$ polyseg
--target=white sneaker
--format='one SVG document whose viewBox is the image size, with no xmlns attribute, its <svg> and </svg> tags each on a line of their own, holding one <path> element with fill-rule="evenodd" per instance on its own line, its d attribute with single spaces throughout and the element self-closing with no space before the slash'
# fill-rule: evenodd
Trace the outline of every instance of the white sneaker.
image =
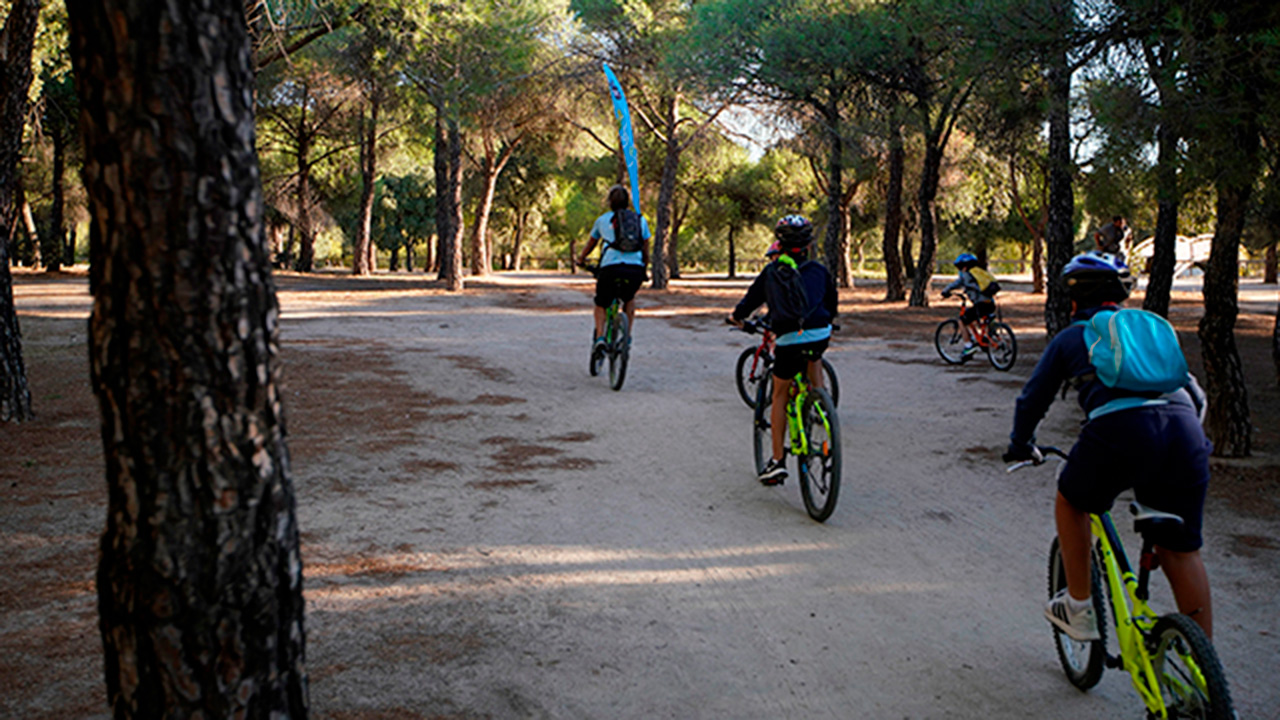
<svg viewBox="0 0 1280 720">
<path fill-rule="evenodd" d="M 1101 640 L 1101 635 L 1098 629 L 1097 620 L 1092 601 L 1081 611 L 1072 611 L 1068 602 L 1068 590 L 1064 587 L 1046 604 L 1044 612 L 1050 623 L 1073 639 L 1082 642 Z"/>
</svg>

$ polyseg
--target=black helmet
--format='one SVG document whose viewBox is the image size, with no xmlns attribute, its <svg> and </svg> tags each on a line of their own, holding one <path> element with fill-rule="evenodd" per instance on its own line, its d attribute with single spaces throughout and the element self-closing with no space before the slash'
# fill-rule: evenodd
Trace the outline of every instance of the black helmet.
<svg viewBox="0 0 1280 720">
<path fill-rule="evenodd" d="M 802 215 L 794 214 L 782 217 L 775 226 L 774 233 L 782 250 L 792 250 L 807 247 L 812 241 L 812 223 Z"/>
<path fill-rule="evenodd" d="M 1069 297 L 1079 305 L 1086 307 L 1094 306 L 1106 302 L 1119 302 L 1128 298 L 1133 285 L 1133 279 L 1126 264 L 1117 256 L 1096 251 L 1091 251 L 1077 256 L 1067 263 L 1062 272 L 1062 278 L 1068 292 Z"/>
</svg>

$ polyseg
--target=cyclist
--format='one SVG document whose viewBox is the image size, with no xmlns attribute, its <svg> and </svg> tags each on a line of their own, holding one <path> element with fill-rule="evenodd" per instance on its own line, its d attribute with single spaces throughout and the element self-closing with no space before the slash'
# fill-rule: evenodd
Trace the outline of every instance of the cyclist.
<svg viewBox="0 0 1280 720">
<path fill-rule="evenodd" d="M 603 350 L 606 309 L 616 297 L 623 302 L 629 325 L 634 330 L 634 297 L 641 284 L 645 281 L 649 255 L 650 228 L 644 217 L 639 215 L 639 241 L 637 250 L 618 249 L 620 220 L 631 211 L 630 192 L 622 185 L 613 185 L 607 195 L 610 211 L 599 216 L 594 223 L 585 249 L 576 261 L 585 266 L 586 260 L 598 243 L 603 243 L 594 301 L 593 357 Z"/>
<path fill-rule="evenodd" d="M 1073 324 L 1059 332 L 1046 348 L 1018 399 L 1005 462 L 1038 458 L 1034 432 L 1060 389 L 1067 385 L 1077 388 L 1079 404 L 1089 416 L 1059 475 L 1055 517 L 1067 587 L 1045 606 L 1045 618 L 1075 640 L 1086 641 L 1100 638 L 1092 603 L 1090 567 L 1091 530 L 1088 514 L 1108 511 L 1119 493 L 1131 487 L 1138 502 L 1183 517 L 1183 526 L 1154 535 L 1158 557 L 1175 595 L 1179 611 L 1194 618 L 1211 638 L 1212 614 L 1209 582 L 1200 553 L 1203 509 L 1209 474 L 1208 460 L 1212 447 L 1201 427 L 1196 407 L 1203 405 L 1203 396 L 1193 379 L 1181 390 L 1151 399 L 1145 405 L 1135 406 L 1135 394 L 1107 386 L 1097 379 L 1084 339 L 1084 323 L 1099 313 L 1113 312 L 1128 297 L 1132 284 L 1127 266 L 1112 254 L 1089 252 L 1071 259 L 1061 275 L 1073 304 Z"/>
<path fill-rule="evenodd" d="M 1124 257 L 1123 250 L 1130 244 L 1132 237 L 1132 231 L 1123 216 L 1112 216 L 1111 223 L 1100 228 L 1095 233 L 1095 244 L 1098 251 L 1114 255 L 1123 261 Z"/>
<path fill-rule="evenodd" d="M 958 278 L 942 289 L 942 298 L 949 298 L 954 291 L 962 289 L 972 303 L 960 317 L 965 343 L 962 354 L 968 357 L 977 351 L 971 328 L 972 324 L 982 318 L 995 312 L 995 301 L 984 292 L 970 270 L 981 265 L 978 258 L 971 253 L 963 252 L 952 262 L 958 269 Z"/>
<path fill-rule="evenodd" d="M 811 386 L 822 387 L 821 358 L 829 343 L 832 320 L 836 317 L 838 296 L 832 276 L 822 264 L 808 259 L 812 239 L 812 224 L 806 217 L 792 214 L 779 219 L 774 231 L 779 251 L 777 259 L 769 263 L 755 279 L 729 318 L 738 327 L 762 304 L 769 304 L 771 328 L 775 335 L 771 416 L 772 442 L 772 458 L 757 478 L 765 485 L 780 485 L 787 476 L 784 463 L 784 442 L 786 426 L 786 408 L 793 377 L 807 368 Z M 794 295 L 788 286 L 797 282 L 802 287 L 804 307 L 797 310 L 787 296 Z"/>
</svg>

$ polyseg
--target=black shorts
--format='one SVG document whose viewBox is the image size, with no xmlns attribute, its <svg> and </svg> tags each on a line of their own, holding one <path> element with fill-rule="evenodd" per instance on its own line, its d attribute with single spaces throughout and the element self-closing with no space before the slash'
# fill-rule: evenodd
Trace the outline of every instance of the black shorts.
<svg viewBox="0 0 1280 720">
<path fill-rule="evenodd" d="M 994 314 L 996 308 L 994 302 L 990 301 L 983 301 L 975 304 L 967 308 L 961 316 L 961 321 L 966 325 L 971 324 L 982 317 L 989 315 Z"/>
<path fill-rule="evenodd" d="M 1117 411 L 1088 422 L 1084 427 L 1058 479 L 1058 491 L 1078 510 L 1098 514 L 1110 510 L 1116 497 L 1125 490 L 1133 487 L 1135 499 L 1144 505 L 1182 517 L 1184 524 L 1178 528 L 1151 534 L 1156 544 L 1173 551 L 1190 552 L 1200 548 L 1204 502 L 1209 478 L 1209 456 L 1213 446 L 1205 435 L 1193 410 L 1180 404 Z"/>
<path fill-rule="evenodd" d="M 631 301 L 644 280 L 646 272 L 644 266 L 628 264 L 615 264 L 600 267 L 597 274 L 597 283 L 594 301 L 598 307 L 608 307 L 615 297 L 625 303 Z"/>
<path fill-rule="evenodd" d="M 787 345 L 775 345 L 774 360 L 772 368 L 772 373 L 774 377 L 788 380 L 793 379 L 795 375 L 806 370 L 809 362 L 820 360 L 829 343 L 829 339 L 824 338 L 818 341 Z"/>
</svg>

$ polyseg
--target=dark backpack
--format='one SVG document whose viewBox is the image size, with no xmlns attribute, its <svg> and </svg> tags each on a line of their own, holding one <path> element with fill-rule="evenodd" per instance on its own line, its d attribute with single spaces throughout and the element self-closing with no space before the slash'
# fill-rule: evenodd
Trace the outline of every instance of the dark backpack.
<svg viewBox="0 0 1280 720">
<path fill-rule="evenodd" d="M 643 242 L 641 220 L 640 215 L 628 207 L 614 211 L 612 222 L 615 240 L 609 246 L 622 253 L 632 253 L 641 251 Z"/>
<path fill-rule="evenodd" d="M 769 314 L 771 329 L 777 336 L 800 329 L 804 321 L 812 311 L 799 268 L 793 259 L 784 254 L 776 261 L 767 266 L 766 287 L 766 301 L 769 306 Z"/>
</svg>

